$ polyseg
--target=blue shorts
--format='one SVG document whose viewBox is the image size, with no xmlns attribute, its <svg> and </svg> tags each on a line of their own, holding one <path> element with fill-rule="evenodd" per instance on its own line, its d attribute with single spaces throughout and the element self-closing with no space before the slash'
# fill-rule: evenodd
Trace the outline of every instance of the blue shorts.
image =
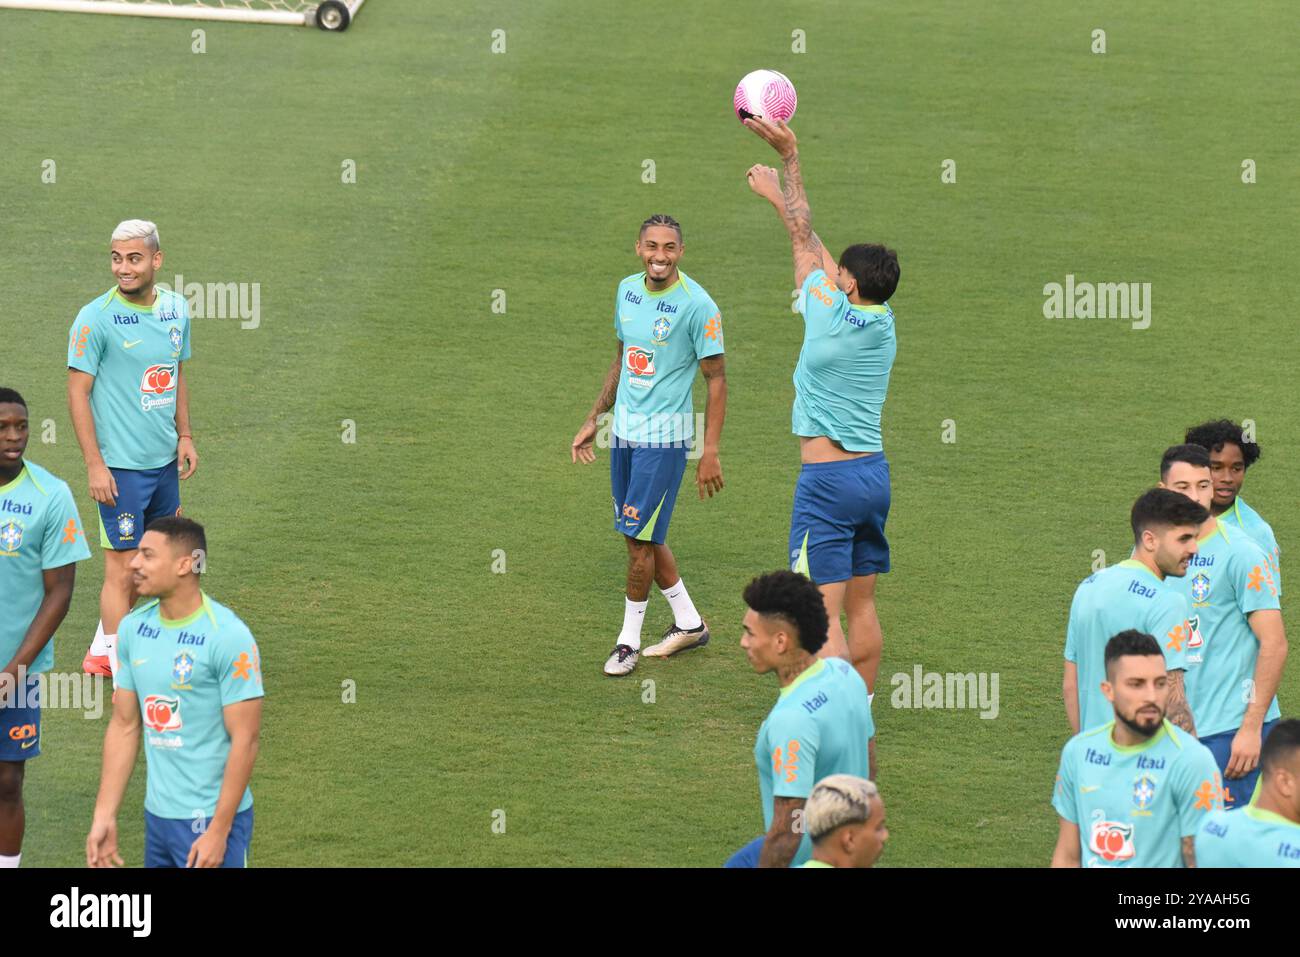
<svg viewBox="0 0 1300 957">
<path fill-rule="evenodd" d="M 1243 777 L 1233 779 L 1223 778 L 1223 785 L 1226 789 L 1225 808 L 1230 810 L 1242 807 L 1249 803 L 1254 793 L 1259 775 L 1259 766 Z M 1222 776 L 1230 759 L 1232 742 L 1237 732 L 1235 729 L 1200 738 L 1200 742 L 1212 752 Z M 1261 745 L 1277 724 L 1279 719 L 1274 719 L 1263 724 L 1261 730 Z"/>
<path fill-rule="evenodd" d="M 745 845 L 731 856 L 724 865 L 725 868 L 759 868 L 760 855 L 765 842 L 765 835 L 762 835 Z"/>
<path fill-rule="evenodd" d="M 661 544 L 665 542 L 671 516 L 685 469 L 688 449 L 684 446 L 647 445 L 630 442 L 615 436 L 610 452 L 611 483 L 614 506 L 614 526 L 616 531 L 631 538 Z"/>
<path fill-rule="evenodd" d="M 805 575 L 819 585 L 844 581 L 852 577 L 888 572 L 890 568 L 889 546 L 885 536 L 885 526 L 891 499 L 889 465 L 882 451 L 874 454 L 846 460 L 804 464 L 796 484 L 790 528 L 789 551 L 792 569 Z"/>
<path fill-rule="evenodd" d="M 10 698 L 0 710 L 0 761 L 13 762 L 22 762 L 40 755 L 41 713 L 39 695 L 41 683 L 37 675 L 27 677 L 25 689 L 14 688 Z"/>
<path fill-rule="evenodd" d="M 203 831 L 196 829 L 197 819 L 171 819 L 156 816 L 145 810 L 145 867 L 186 867 L 191 847 Z M 253 806 L 234 815 L 222 868 L 247 868 L 253 827 Z"/>
<path fill-rule="evenodd" d="M 109 468 L 119 490 L 113 507 L 98 503 L 102 548 L 118 551 L 136 549 L 148 523 L 157 518 L 178 515 L 181 509 L 177 461 L 156 469 L 140 470 Z"/>
</svg>

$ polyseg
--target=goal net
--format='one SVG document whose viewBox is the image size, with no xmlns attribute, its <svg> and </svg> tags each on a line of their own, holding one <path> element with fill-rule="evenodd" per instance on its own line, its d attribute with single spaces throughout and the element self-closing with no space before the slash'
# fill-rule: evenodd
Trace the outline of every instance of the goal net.
<svg viewBox="0 0 1300 957">
<path fill-rule="evenodd" d="M 193 19 L 295 25 L 314 25 L 326 30 L 336 31 L 346 29 L 365 0 L 218 0 L 0 0 L 0 8 L 63 12 L 94 13 L 184 19 Z"/>
</svg>

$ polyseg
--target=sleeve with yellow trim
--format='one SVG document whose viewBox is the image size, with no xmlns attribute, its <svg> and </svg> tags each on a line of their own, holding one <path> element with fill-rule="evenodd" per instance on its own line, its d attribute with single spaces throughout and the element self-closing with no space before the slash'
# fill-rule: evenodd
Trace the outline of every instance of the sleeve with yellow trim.
<svg viewBox="0 0 1300 957">
<path fill-rule="evenodd" d="M 1077 825 L 1079 822 L 1080 816 L 1077 806 L 1077 789 L 1075 785 L 1074 759 L 1077 737 L 1066 743 L 1062 752 L 1055 783 L 1052 805 L 1059 815 L 1066 820 Z"/>
<path fill-rule="evenodd" d="M 67 485 L 61 482 L 51 493 L 51 501 L 44 515 L 45 524 L 42 540 L 42 569 L 46 570 L 60 567 L 90 558 L 90 554 L 73 497 Z"/>
<path fill-rule="evenodd" d="M 1159 591 L 1147 623 L 1150 632 L 1159 642 L 1164 653 L 1167 670 L 1188 670 L 1188 647 L 1191 637 L 1191 629 L 1188 619 L 1187 599 L 1181 594 L 1168 589 Z"/>
<path fill-rule="evenodd" d="M 1209 749 L 1188 735 L 1182 735 L 1183 751 L 1171 770 L 1170 784 L 1173 788 L 1178 814 L 1179 834 L 1184 837 L 1194 835 L 1211 811 L 1223 808 L 1223 784 L 1216 761 Z"/>
<path fill-rule="evenodd" d="M 264 693 L 259 650 L 250 630 L 239 620 L 222 623 L 222 631 L 229 629 L 229 633 L 222 635 L 213 663 L 220 676 L 220 687 L 222 707 L 242 701 L 262 697 Z"/>
<path fill-rule="evenodd" d="M 784 709 L 770 716 L 768 728 L 768 740 L 771 744 L 771 751 L 768 756 L 773 768 L 773 797 L 808 798 L 814 786 L 815 764 L 820 742 L 820 731 L 815 721 L 800 709 Z"/>
<path fill-rule="evenodd" d="M 698 360 L 724 354 L 724 345 L 721 312 L 711 298 L 706 295 L 702 295 L 700 302 L 693 307 L 692 324 L 691 330 L 693 347 Z"/>
</svg>

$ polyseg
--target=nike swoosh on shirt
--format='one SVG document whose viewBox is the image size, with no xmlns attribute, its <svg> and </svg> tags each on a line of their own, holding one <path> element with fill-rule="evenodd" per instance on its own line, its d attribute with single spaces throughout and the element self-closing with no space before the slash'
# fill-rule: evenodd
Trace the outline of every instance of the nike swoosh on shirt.
<svg viewBox="0 0 1300 957">
<path fill-rule="evenodd" d="M 1098 790 L 1102 786 L 1096 785 L 1098 786 L 1081 786 L 1081 793 L 1089 793 Z"/>
<path fill-rule="evenodd" d="M 139 666 L 147 663 L 148 659 L 132 660 L 132 666 Z"/>
<path fill-rule="evenodd" d="M 620 315 L 620 322 L 626 323 L 634 321 L 633 317 L 629 317 L 624 315 Z"/>
<path fill-rule="evenodd" d="M 143 342 L 142 338 L 141 340 L 136 340 L 133 342 L 128 342 L 123 339 L 123 344 L 124 348 L 129 349 Z"/>
</svg>

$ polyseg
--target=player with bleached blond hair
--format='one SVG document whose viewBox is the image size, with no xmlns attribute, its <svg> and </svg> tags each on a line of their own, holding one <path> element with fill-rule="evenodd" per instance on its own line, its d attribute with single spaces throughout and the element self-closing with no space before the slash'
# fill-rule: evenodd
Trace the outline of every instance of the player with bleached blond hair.
<svg viewBox="0 0 1300 957">
<path fill-rule="evenodd" d="M 90 494 L 99 506 L 100 541 L 105 553 L 105 575 L 100 597 L 101 621 L 82 668 L 90 674 L 110 674 L 115 670 L 114 653 L 118 625 L 136 600 L 130 565 L 147 524 L 156 518 L 180 514 L 179 479 L 190 478 L 199 464 L 189 422 L 188 385 L 182 366 L 191 356 L 189 311 L 186 300 L 178 292 L 156 288 L 155 277 L 164 260 L 156 224 L 139 219 L 120 222 L 111 236 L 110 261 L 116 285 L 81 308 L 70 330 L 67 362 L 69 411 L 87 470 Z"/>
<path fill-rule="evenodd" d="M 835 774 L 822 779 L 814 788 L 804 808 L 804 825 L 813 843 L 812 857 L 800 866 L 807 868 L 843 867 L 848 868 L 871 868 L 880 855 L 889 836 L 886 824 L 884 803 L 875 782 L 849 774 Z"/>
</svg>

